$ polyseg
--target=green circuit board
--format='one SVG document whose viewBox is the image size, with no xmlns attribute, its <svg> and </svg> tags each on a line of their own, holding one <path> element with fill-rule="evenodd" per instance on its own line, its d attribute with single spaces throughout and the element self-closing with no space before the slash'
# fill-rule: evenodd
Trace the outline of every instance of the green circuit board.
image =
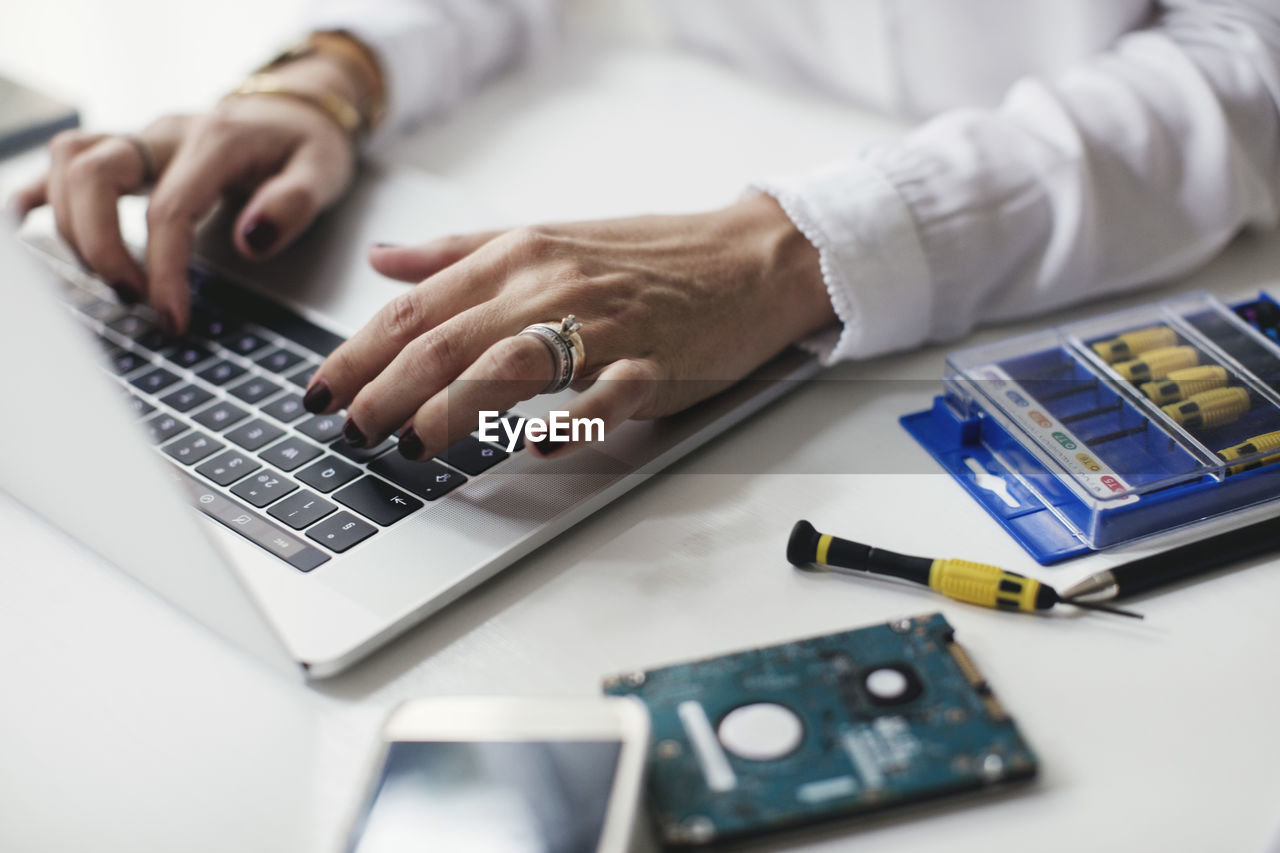
<svg viewBox="0 0 1280 853">
<path fill-rule="evenodd" d="M 650 710 L 653 734 L 648 761 L 648 806 L 664 843 L 676 845 L 702 844 L 871 811 L 1033 776 L 1038 768 L 1035 755 L 954 636 L 954 630 L 940 613 L 606 679 L 605 693 L 640 697 Z"/>
</svg>

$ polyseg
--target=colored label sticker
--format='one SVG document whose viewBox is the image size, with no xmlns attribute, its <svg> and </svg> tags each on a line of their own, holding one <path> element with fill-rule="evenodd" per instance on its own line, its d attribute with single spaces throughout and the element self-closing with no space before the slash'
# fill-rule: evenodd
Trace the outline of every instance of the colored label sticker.
<svg viewBox="0 0 1280 853">
<path fill-rule="evenodd" d="M 1020 407 L 1026 407 L 1030 404 L 1028 400 L 1016 391 L 1012 390 L 1006 391 L 1006 396 L 1016 405 Z"/>
<path fill-rule="evenodd" d="M 1036 410 L 1032 410 L 1027 414 L 1036 424 L 1046 429 L 1051 427 L 1051 423 L 1043 414 Z"/>
<path fill-rule="evenodd" d="M 1100 472 L 1102 469 L 1101 465 L 1088 454 L 1082 452 L 1076 454 L 1076 459 L 1088 470 L 1092 472 Z"/>
<path fill-rule="evenodd" d="M 1061 431 L 1056 431 L 1052 433 L 1052 438 L 1067 450 L 1074 450 L 1079 446 Z"/>
</svg>

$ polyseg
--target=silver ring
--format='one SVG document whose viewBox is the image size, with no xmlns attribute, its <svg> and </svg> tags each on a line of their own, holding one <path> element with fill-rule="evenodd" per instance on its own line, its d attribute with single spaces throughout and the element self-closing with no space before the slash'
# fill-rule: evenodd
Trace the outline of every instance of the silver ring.
<svg viewBox="0 0 1280 853">
<path fill-rule="evenodd" d="M 153 185 L 158 177 L 156 160 L 150 146 L 139 136 L 132 134 L 122 134 L 121 138 L 130 143 L 136 150 L 143 164 L 143 185 Z"/>
<path fill-rule="evenodd" d="M 585 349 L 579 332 L 581 325 L 573 315 L 568 315 L 558 323 L 539 323 L 528 326 L 517 334 L 527 334 L 536 338 L 546 346 L 553 360 L 553 378 L 540 393 L 547 394 L 559 392 L 570 386 L 576 377 L 581 365 L 585 360 Z"/>
</svg>

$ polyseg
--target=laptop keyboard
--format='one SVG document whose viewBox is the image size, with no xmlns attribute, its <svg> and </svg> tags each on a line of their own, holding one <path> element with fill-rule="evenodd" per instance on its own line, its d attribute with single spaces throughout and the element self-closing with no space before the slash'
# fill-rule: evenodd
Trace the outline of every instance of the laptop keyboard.
<svg viewBox="0 0 1280 853">
<path fill-rule="evenodd" d="M 510 457 L 506 451 L 470 435 L 433 460 L 413 463 L 396 453 L 394 437 L 373 448 L 354 448 L 340 437 L 346 414 L 312 415 L 302 407 L 302 390 L 324 357 L 343 340 L 274 303 L 194 269 L 191 331 L 180 341 L 166 341 L 146 307 L 128 308 L 67 282 L 67 302 L 96 335 L 106 354 L 106 367 L 118 380 L 129 404 L 159 452 L 173 464 L 196 509 L 306 573 L 416 513 Z"/>
</svg>

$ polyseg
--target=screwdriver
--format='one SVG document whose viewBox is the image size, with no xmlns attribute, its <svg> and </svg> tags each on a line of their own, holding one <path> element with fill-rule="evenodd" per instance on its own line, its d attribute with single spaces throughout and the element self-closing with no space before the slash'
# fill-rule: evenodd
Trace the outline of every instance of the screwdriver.
<svg viewBox="0 0 1280 853">
<path fill-rule="evenodd" d="M 930 587 L 950 598 L 987 607 L 1032 612 L 1049 609 L 1061 602 L 1084 608 L 1142 619 L 1140 614 L 1092 602 L 1078 602 L 1062 597 L 1052 588 L 1034 579 L 990 565 L 955 559 L 934 559 L 905 555 L 820 533 L 806 520 L 800 520 L 793 526 L 787 546 L 787 560 L 798 568 L 810 565 L 858 570 L 874 574 L 891 576 Z"/>
</svg>

